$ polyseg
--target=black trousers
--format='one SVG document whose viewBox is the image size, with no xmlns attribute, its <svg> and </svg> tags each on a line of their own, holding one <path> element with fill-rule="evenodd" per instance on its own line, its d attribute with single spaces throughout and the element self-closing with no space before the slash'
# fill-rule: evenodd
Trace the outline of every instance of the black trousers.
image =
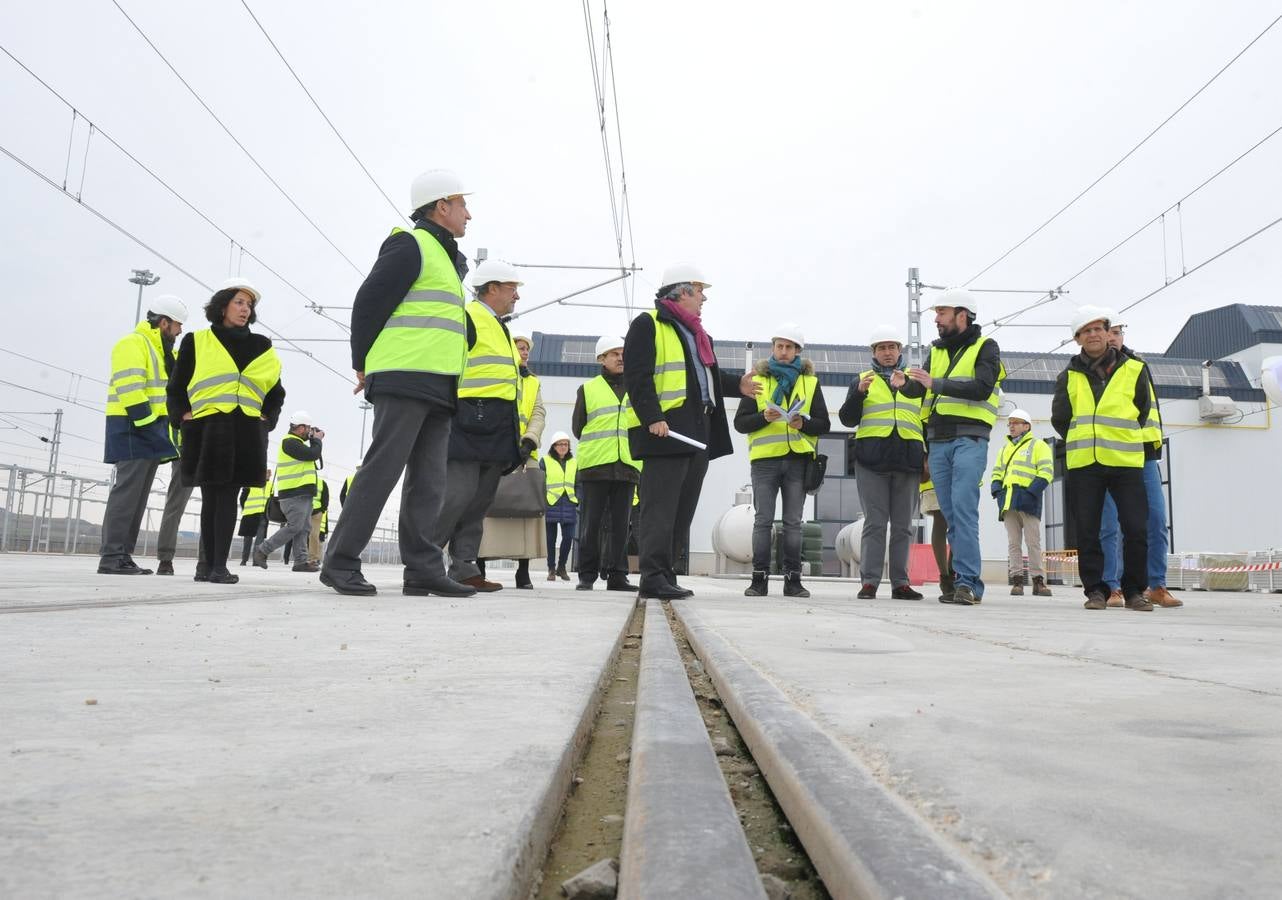
<svg viewBox="0 0 1282 900">
<path fill-rule="evenodd" d="M 1128 597 L 1143 593 L 1147 582 L 1147 545 L 1148 505 L 1143 468 L 1116 467 L 1094 464 L 1081 468 L 1068 470 L 1067 477 L 1070 513 L 1073 518 L 1077 538 L 1079 570 L 1084 592 L 1100 591 L 1106 596 L 1111 592 L 1104 580 L 1104 559 L 1100 539 L 1101 516 L 1106 492 L 1111 495 L 1116 505 L 1123 538 L 1123 572 L 1120 580 L 1123 594 Z"/>
<path fill-rule="evenodd" d="M 211 571 L 225 570 L 234 534 L 239 509 L 238 500 L 240 486 L 232 485 L 201 486 L 201 548 Z"/>
<path fill-rule="evenodd" d="M 688 532 L 696 510 L 702 485 L 708 466 L 708 459 L 705 451 L 685 456 L 651 457 L 645 460 L 639 487 L 640 502 L 639 506 L 640 522 L 638 541 L 641 590 L 651 590 L 675 583 L 674 562 L 678 547 L 686 545 Z"/>
<path fill-rule="evenodd" d="M 619 480 L 580 481 L 579 502 L 580 524 L 578 530 L 579 544 L 577 569 L 580 581 L 593 582 L 599 577 L 627 573 L 626 552 L 629 518 L 636 486 L 631 482 Z M 602 528 L 607 528 L 604 555 L 601 549 Z"/>
</svg>

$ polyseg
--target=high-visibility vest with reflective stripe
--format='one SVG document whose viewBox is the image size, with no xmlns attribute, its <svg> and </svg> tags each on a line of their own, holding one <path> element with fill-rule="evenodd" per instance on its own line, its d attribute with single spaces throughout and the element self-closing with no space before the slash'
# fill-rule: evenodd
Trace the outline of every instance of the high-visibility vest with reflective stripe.
<svg viewBox="0 0 1282 900">
<path fill-rule="evenodd" d="M 1003 510 L 1010 509 L 1015 487 L 1029 487 L 1036 478 L 1042 478 L 1048 483 L 1053 480 L 1053 460 L 1050 448 L 1044 441 L 1034 438 L 1030 430 L 1017 441 L 1008 440 L 1003 446 L 994 467 L 990 481 L 994 484 L 1000 484 L 1004 489 Z"/>
<path fill-rule="evenodd" d="M 577 450 L 577 462 L 584 469 L 610 464 L 620 461 L 640 470 L 641 466 L 631 455 L 627 433 L 627 426 L 623 423 L 630 408 L 626 392 L 620 399 L 603 376 L 599 375 L 583 384 L 585 419 Z"/>
<path fill-rule="evenodd" d="M 264 399 L 268 391 L 280 380 L 281 364 L 274 348 L 270 348 L 247 365 L 243 371 L 238 370 L 235 362 L 211 329 L 197 331 L 193 336 L 196 359 L 194 369 L 187 390 L 193 418 L 200 418 L 218 413 L 229 413 L 239 409 L 245 414 L 256 419 L 261 417 Z"/>
<path fill-rule="evenodd" d="M 242 509 L 242 515 L 247 516 L 261 514 L 265 512 L 269 495 L 269 489 L 266 486 L 262 487 L 249 487 L 244 505 Z"/>
<path fill-rule="evenodd" d="M 924 442 L 921 416 L 922 398 L 911 398 L 891 389 L 887 381 L 872 370 L 868 370 L 856 376 L 860 381 L 869 376 L 873 377 L 863 404 L 860 421 L 856 433 L 856 439 L 885 438 L 896 432 L 903 439 Z"/>
<path fill-rule="evenodd" d="M 577 462 L 576 458 L 570 458 L 564 467 L 554 454 L 549 454 L 542 460 L 546 473 L 546 502 L 549 507 L 553 506 L 562 495 L 568 496 L 571 502 L 577 504 L 578 502 L 574 487 L 577 470 Z"/>
<path fill-rule="evenodd" d="M 685 402 L 687 387 L 684 345 L 674 325 L 658 320 L 658 309 L 646 311 L 654 319 L 655 337 L 654 382 L 661 413 L 682 406 Z M 629 403 L 624 416 L 624 428 L 635 428 L 642 424 Z"/>
<path fill-rule="evenodd" d="M 323 485 L 318 476 L 316 486 L 316 491 L 313 497 L 313 512 L 319 511 L 321 509 L 323 496 Z"/>
<path fill-rule="evenodd" d="M 520 434 L 523 438 L 527 433 L 530 420 L 538 401 L 540 386 L 540 380 L 533 373 L 522 377 L 519 395 L 520 399 L 518 410 L 520 425 Z M 530 460 L 538 460 L 540 455 L 537 449 L 531 454 Z"/>
<path fill-rule="evenodd" d="M 139 428 L 166 414 L 166 393 L 167 379 L 161 355 L 164 351 L 159 331 L 144 321 L 138 324 L 134 331 L 117 342 L 113 347 L 111 357 L 112 374 L 109 380 L 106 409 L 106 416 L 128 416 L 130 407 L 146 404 L 148 409 L 145 415 L 132 423 Z"/>
<path fill-rule="evenodd" d="M 1067 393 L 1073 410 L 1066 438 L 1066 465 L 1068 469 L 1077 469 L 1093 464 L 1121 467 L 1142 467 L 1144 463 L 1144 439 L 1134 398 L 1137 382 L 1144 368 L 1143 364 L 1133 359 L 1128 359 L 1113 372 L 1097 405 L 1088 377 L 1084 373 L 1070 369 L 1067 375 Z"/>
<path fill-rule="evenodd" d="M 310 485 L 315 491 L 318 481 L 317 469 L 315 461 L 297 459 L 285 452 L 285 443 L 291 440 L 303 443 L 302 438 L 290 433 L 285 435 L 280 444 L 273 490 L 278 494 L 282 492 Z"/>
<path fill-rule="evenodd" d="M 998 388 L 1007 375 L 1003 362 L 999 367 L 999 375 L 989 397 L 984 400 L 972 400 L 935 394 L 933 390 L 928 389 L 922 405 L 922 420 L 926 421 L 934 413 L 976 420 L 990 427 L 996 422 L 999 402 Z M 960 352 L 955 364 L 951 363 L 948 351 L 939 347 L 932 347 L 930 359 L 930 375 L 934 378 L 945 378 L 956 381 L 974 381 L 976 365 L 980 349 L 989 338 L 982 336 Z"/>
<path fill-rule="evenodd" d="M 919 488 L 919 493 L 924 493 L 929 490 L 934 490 L 933 480 L 928 480 L 920 483 Z"/>
<path fill-rule="evenodd" d="M 365 357 L 366 375 L 387 371 L 421 372 L 460 375 L 466 366 L 467 340 L 463 288 L 453 263 L 439 242 L 426 230 L 416 228 L 409 232 L 419 245 L 421 270 L 405 297 L 393 311 Z M 395 227 L 393 234 L 403 231 Z"/>
<path fill-rule="evenodd" d="M 463 398 L 491 398 L 518 401 L 520 382 L 519 370 L 520 362 L 519 351 L 492 310 L 480 301 L 473 301 L 467 305 L 467 314 L 473 323 L 476 334 L 475 344 L 467 354 L 467 365 L 459 380 L 458 397 Z"/>
<path fill-rule="evenodd" d="M 773 422 L 767 422 L 765 427 L 748 434 L 749 461 L 785 456 L 791 453 L 812 455 L 816 453 L 817 439 L 791 427 L 785 419 L 781 418 Z M 789 409 L 798 397 L 803 401 L 799 412 L 809 415 L 815 392 L 819 389 L 817 376 L 804 374 L 799 376 L 786 403 L 780 405 Z M 777 380 L 771 375 L 754 375 L 752 379 L 764 388 L 756 397 L 758 411 L 764 412 L 775 390 Z"/>
</svg>

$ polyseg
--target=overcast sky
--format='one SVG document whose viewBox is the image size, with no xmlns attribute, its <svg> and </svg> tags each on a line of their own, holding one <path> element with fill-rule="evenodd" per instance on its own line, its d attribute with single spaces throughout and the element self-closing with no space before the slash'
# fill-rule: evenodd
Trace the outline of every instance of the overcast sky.
<svg viewBox="0 0 1282 900">
<path fill-rule="evenodd" d="M 713 282 L 704 320 L 716 338 L 766 340 L 774 323 L 795 319 L 815 342 L 861 343 L 878 322 L 904 323 L 906 268 L 917 265 L 927 284 L 965 283 L 1105 171 L 1282 13 L 1280 2 L 788 3 L 757 13 L 747 4 L 617 0 L 609 9 L 641 303 L 647 303 L 667 261 L 695 259 Z M 616 252 L 582 7 L 570 2 L 377 3 L 357 17 L 352 3 L 252 0 L 251 7 L 314 96 L 403 213 L 411 178 L 424 168 L 453 167 L 475 192 L 465 248 L 522 263 L 615 265 Z M 397 216 L 310 105 L 238 0 L 119 2 L 238 138 L 355 265 L 347 263 L 256 169 L 108 0 L 2 5 L 0 43 L 239 242 L 319 304 L 347 305 Z M 71 111 L 6 57 L 0 55 L 0 143 L 54 181 L 83 191 L 83 199 L 173 261 L 145 250 L 6 157 L 0 157 L 6 326 L 0 347 L 105 380 L 111 344 L 132 327 L 136 288 L 125 279 L 144 266 L 163 276 L 149 294 L 178 293 L 195 311 L 209 294 L 173 264 L 212 285 L 239 262 L 224 238 L 96 134 L 80 120 L 68 151 Z M 1282 124 L 1282 24 L 1278 25 L 1139 151 L 1047 229 L 973 284 L 978 287 L 1030 289 L 1056 286 Z M 1045 352 L 1061 342 L 1074 304 L 1126 305 L 1282 214 L 1282 134 L 1192 198 L 1165 229 L 1151 229 L 1069 286 L 1072 294 L 1018 321 L 1054 326 L 997 331 L 1002 347 Z M 1130 317 L 1132 346 L 1161 352 L 1191 313 L 1233 302 L 1278 303 L 1282 225 L 1142 304 Z M 331 477 L 344 476 L 356 461 L 360 413 L 340 377 L 280 343 L 289 409 L 307 408 L 332 427 L 326 453 Z M 54 399 L 0 385 L 0 411 L 67 409 L 63 468 L 101 475 L 101 415 Z M 308 310 L 302 297 L 247 256 L 238 264 L 264 290 L 261 318 L 288 338 L 345 338 L 345 332 Z M 596 334 L 624 331 L 625 310 L 551 307 L 519 321 L 533 331 Z M 608 273 L 531 270 L 518 311 L 608 277 Z M 66 396 L 71 376 L 0 353 L 2 377 Z M 30 434 L 0 425 L 0 460 L 39 463 L 47 452 Z M 345 342 L 303 344 L 338 372 L 351 369 Z M 983 322 L 1036 298 L 986 293 Z M 618 305 L 624 291 L 612 285 L 579 299 Z M 101 405 L 105 388 L 90 381 L 77 384 L 78 397 Z M 616 182 L 620 156 L 609 105 Z M 597 42 L 602 4 L 591 2 Z"/>
</svg>

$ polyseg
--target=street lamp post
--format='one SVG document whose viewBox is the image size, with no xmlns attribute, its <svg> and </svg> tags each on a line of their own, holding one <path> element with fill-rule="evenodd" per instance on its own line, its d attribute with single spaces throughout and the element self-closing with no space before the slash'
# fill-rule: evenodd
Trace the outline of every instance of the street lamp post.
<svg viewBox="0 0 1282 900">
<path fill-rule="evenodd" d="M 133 321 L 136 324 L 141 318 L 141 303 L 143 287 L 154 285 L 160 280 L 160 276 L 154 274 L 148 269 L 139 270 L 135 269 L 132 276 L 128 281 L 138 285 L 138 295 L 135 314 Z"/>
</svg>

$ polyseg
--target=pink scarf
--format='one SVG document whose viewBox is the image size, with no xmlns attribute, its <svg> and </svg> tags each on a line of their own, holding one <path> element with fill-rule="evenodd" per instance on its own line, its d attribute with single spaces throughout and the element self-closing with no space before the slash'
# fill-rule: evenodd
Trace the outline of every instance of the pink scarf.
<svg viewBox="0 0 1282 900">
<path fill-rule="evenodd" d="M 700 360 L 704 366 L 710 367 L 716 364 L 716 359 L 711 340 L 702 326 L 700 317 L 685 310 L 675 301 L 671 299 L 665 299 L 660 302 L 661 307 L 667 311 L 695 336 L 697 349 Z"/>
</svg>

